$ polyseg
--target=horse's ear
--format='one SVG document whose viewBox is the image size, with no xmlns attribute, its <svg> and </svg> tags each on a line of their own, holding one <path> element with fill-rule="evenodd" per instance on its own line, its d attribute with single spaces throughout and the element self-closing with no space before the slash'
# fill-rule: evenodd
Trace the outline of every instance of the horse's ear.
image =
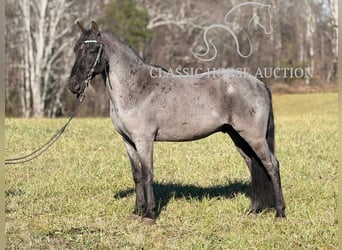
<svg viewBox="0 0 342 250">
<path fill-rule="evenodd" d="M 93 33 L 96 33 L 94 34 L 99 35 L 100 31 L 99 33 L 99 28 L 95 21 L 92 21 L 92 27 L 91 28 Z"/>
<path fill-rule="evenodd" d="M 85 33 L 86 29 L 81 25 L 79 21 L 76 22 L 76 23 L 81 34 Z"/>
</svg>

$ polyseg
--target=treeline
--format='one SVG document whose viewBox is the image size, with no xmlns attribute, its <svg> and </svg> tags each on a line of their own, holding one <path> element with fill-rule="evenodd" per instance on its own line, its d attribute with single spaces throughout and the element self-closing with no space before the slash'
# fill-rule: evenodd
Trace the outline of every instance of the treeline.
<svg viewBox="0 0 342 250">
<path fill-rule="evenodd" d="M 80 1 L 68 0 L 6 0 L 6 116 L 40 117 L 45 116 L 52 117 L 66 115 L 72 104 L 73 96 L 68 92 L 66 84 L 74 60 L 73 47 L 79 35 L 75 25 L 77 19 L 87 26 L 92 20 L 96 20 L 102 30 L 111 32 L 121 37 L 151 63 L 159 65 L 172 72 L 188 72 L 218 68 L 237 68 L 247 70 L 268 84 L 278 82 L 289 84 L 296 82 L 304 82 L 308 84 L 323 84 L 337 81 L 337 0 L 271 0 L 248 2 L 233 0 L 175 0 L 171 1 L 153 0 L 84 0 Z M 85 105 L 80 112 L 84 115 L 108 115 L 109 106 L 101 79 L 96 78 L 93 83 Z"/>
</svg>

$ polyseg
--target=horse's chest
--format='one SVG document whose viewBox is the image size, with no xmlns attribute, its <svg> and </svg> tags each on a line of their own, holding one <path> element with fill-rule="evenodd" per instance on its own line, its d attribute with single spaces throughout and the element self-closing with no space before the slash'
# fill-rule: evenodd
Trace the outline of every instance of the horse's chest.
<svg viewBox="0 0 342 250">
<path fill-rule="evenodd" d="M 116 108 L 114 104 L 110 101 L 110 116 L 113 124 L 115 128 L 120 134 L 125 133 L 126 133 L 125 129 L 126 130 L 122 120 L 121 120 L 118 109 Z"/>
</svg>

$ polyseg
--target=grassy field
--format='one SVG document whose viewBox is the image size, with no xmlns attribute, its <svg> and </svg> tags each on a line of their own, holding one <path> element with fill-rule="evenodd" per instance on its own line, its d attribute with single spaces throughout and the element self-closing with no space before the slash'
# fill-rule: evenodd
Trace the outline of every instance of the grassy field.
<svg viewBox="0 0 342 250">
<path fill-rule="evenodd" d="M 337 143 L 337 94 L 274 95 L 274 104 L 276 123 L 276 154 L 280 163 L 284 194 L 287 206 L 287 220 L 275 220 L 273 210 L 263 212 L 256 217 L 246 216 L 250 203 L 250 183 L 248 170 L 229 138 L 220 133 L 203 140 L 185 143 L 155 143 L 155 190 L 159 216 L 155 225 L 149 226 L 128 218 L 134 206 L 133 182 L 128 159 L 121 140 L 113 128 L 110 119 L 75 119 L 60 140 L 47 152 L 38 159 L 28 164 L 6 166 L 6 232 L 8 249 L 337 249 Z M 44 142 L 64 123 L 66 119 L 6 119 L 6 158 L 29 152 Z"/>
</svg>

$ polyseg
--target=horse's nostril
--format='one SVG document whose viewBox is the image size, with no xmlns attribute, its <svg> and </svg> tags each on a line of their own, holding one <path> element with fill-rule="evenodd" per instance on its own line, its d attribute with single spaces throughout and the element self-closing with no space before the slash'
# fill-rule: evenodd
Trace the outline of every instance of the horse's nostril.
<svg viewBox="0 0 342 250">
<path fill-rule="evenodd" d="M 69 88 L 71 92 L 75 93 L 79 92 L 81 88 L 81 84 L 74 79 L 70 78 L 72 79 L 69 79 Z"/>
<path fill-rule="evenodd" d="M 73 89 L 76 90 L 80 90 L 80 84 L 78 82 L 74 82 L 73 85 Z"/>
</svg>

